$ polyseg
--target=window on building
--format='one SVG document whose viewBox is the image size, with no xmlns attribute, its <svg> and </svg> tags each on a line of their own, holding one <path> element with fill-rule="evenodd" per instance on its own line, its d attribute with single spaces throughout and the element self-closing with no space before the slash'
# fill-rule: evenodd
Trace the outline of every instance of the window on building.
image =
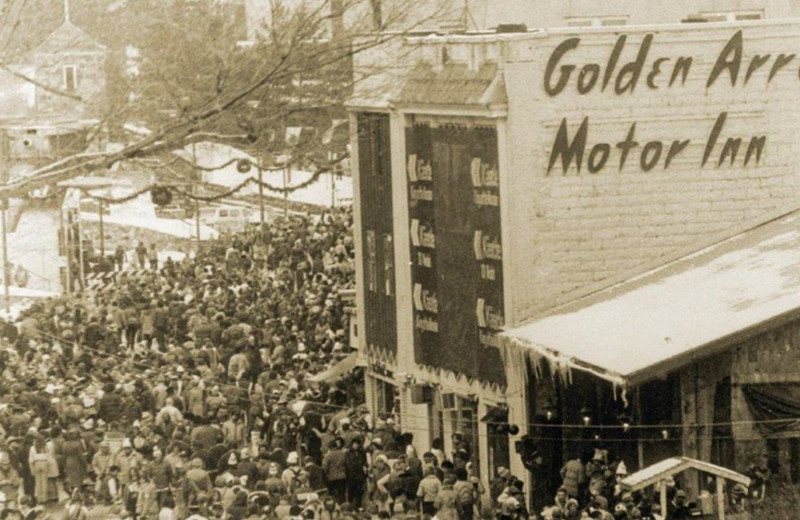
<svg viewBox="0 0 800 520">
<path fill-rule="evenodd" d="M 628 21 L 626 16 L 604 16 L 600 17 L 571 17 L 566 19 L 566 23 L 568 27 L 593 27 L 618 26 L 627 25 Z"/>
<path fill-rule="evenodd" d="M 383 416 L 396 415 L 399 411 L 399 389 L 393 385 L 380 379 L 375 379 L 375 406 L 378 416 Z"/>
<path fill-rule="evenodd" d="M 394 268 L 393 259 L 393 242 L 392 235 L 384 233 L 383 238 L 384 288 L 384 294 L 387 296 L 392 296 L 393 294 Z"/>
<path fill-rule="evenodd" d="M 690 22 L 729 22 L 755 20 L 759 20 L 764 18 L 763 11 L 756 10 L 754 11 L 736 11 L 714 12 L 703 12 L 697 15 L 692 16 L 684 20 L 685 23 Z"/>
<path fill-rule="evenodd" d="M 77 68 L 74 66 L 64 66 L 63 69 L 64 89 L 68 92 L 74 92 L 78 87 L 78 77 Z"/>
<path fill-rule="evenodd" d="M 377 257 L 375 232 L 369 229 L 366 233 L 366 254 L 365 271 L 367 282 L 367 287 L 369 291 L 376 292 L 378 284 L 377 279 Z"/>
</svg>

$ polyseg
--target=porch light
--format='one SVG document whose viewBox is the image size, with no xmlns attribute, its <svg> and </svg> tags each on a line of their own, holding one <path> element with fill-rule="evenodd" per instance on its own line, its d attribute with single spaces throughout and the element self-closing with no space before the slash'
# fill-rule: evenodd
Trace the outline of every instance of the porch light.
<svg viewBox="0 0 800 520">
<path fill-rule="evenodd" d="M 589 408 L 584 406 L 580 411 L 580 416 L 581 414 L 582 421 L 585 426 L 589 426 L 592 422 L 591 411 Z"/>
</svg>

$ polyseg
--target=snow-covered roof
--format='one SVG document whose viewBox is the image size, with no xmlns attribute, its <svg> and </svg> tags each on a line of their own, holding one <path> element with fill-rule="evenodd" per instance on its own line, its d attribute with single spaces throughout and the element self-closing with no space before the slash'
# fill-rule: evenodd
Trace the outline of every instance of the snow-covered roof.
<svg viewBox="0 0 800 520">
<path fill-rule="evenodd" d="M 647 467 L 624 478 L 619 485 L 624 489 L 634 491 L 645 488 L 689 469 L 694 469 L 706 473 L 722 477 L 729 480 L 749 486 L 751 479 L 739 473 L 717 465 L 687 457 L 671 457 Z"/>
<path fill-rule="evenodd" d="M 800 209 L 758 226 L 726 240 L 619 284 L 563 305 L 528 323 L 506 331 L 502 335 L 503 349 L 519 348 L 533 355 L 545 357 L 560 368 L 584 370 L 618 384 L 635 385 L 738 343 L 770 326 L 776 326 L 799 315 L 800 307 Z"/>
</svg>

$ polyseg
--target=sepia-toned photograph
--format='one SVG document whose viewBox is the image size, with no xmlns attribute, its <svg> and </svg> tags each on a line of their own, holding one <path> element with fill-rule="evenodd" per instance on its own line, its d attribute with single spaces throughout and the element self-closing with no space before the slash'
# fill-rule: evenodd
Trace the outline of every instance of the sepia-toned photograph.
<svg viewBox="0 0 800 520">
<path fill-rule="evenodd" d="M 3 272 L 0 299 L 0 520 L 800 520 L 800 1 L 780 0 L 0 0 L 0 229 Z"/>
</svg>

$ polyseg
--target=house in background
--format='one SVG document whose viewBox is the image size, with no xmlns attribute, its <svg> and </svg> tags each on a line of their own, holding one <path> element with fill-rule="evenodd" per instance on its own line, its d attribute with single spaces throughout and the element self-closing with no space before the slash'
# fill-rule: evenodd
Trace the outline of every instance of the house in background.
<svg viewBox="0 0 800 520">
<path fill-rule="evenodd" d="M 26 26 L 30 23 L 39 23 L 17 13 L 20 24 L 12 34 L 0 32 L 0 40 L 6 42 L 4 48 L 9 49 L 5 61 L 11 65 L 0 76 L 0 84 L 3 88 L 0 97 L 0 119 L 44 119 L 73 120 L 97 116 L 104 98 L 107 49 L 70 20 L 69 2 L 65 0 L 62 22 L 48 33 L 38 36 L 38 41 L 32 42 L 27 37 L 24 42 L 17 41 L 17 32 L 28 33 Z M 9 17 L 15 17 L 15 9 L 22 9 L 22 1 L 13 1 L 6 7 L 5 14 Z"/>
</svg>

